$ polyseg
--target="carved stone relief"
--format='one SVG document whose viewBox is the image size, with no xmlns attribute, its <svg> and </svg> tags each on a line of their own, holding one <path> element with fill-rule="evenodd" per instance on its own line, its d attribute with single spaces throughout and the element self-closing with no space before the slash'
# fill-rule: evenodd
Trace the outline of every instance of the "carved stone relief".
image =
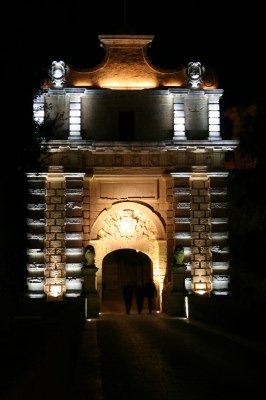
<svg viewBox="0 0 266 400">
<path fill-rule="evenodd" d="M 98 235 L 98 239 L 107 239 L 111 238 L 115 240 L 122 239 L 128 241 L 133 240 L 138 241 L 143 239 L 148 240 L 153 240 L 158 239 L 158 234 L 156 229 L 153 223 L 143 214 L 138 211 L 130 209 L 124 209 L 116 212 L 107 217 L 101 224 L 99 228 Z"/>
</svg>

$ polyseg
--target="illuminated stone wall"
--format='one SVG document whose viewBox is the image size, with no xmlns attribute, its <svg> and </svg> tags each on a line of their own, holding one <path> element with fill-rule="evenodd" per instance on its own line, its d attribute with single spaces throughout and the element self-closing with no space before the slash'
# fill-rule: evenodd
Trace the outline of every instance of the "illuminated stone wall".
<svg viewBox="0 0 266 400">
<path fill-rule="evenodd" d="M 45 198 L 46 202 L 46 235 L 45 244 L 46 248 L 45 255 L 45 271 L 44 269 L 45 283 L 44 290 L 47 295 L 47 300 L 62 300 L 64 294 L 66 290 L 65 281 L 66 272 L 65 271 L 65 176 L 61 173 L 52 173 L 47 175 L 46 182 L 46 194 Z"/>
<path fill-rule="evenodd" d="M 191 271 L 192 279 L 191 288 L 196 294 L 205 295 L 210 295 L 212 288 L 211 248 L 210 226 L 210 197 L 209 193 L 210 181 L 208 175 L 205 173 L 192 173 L 190 180 L 190 184 L 191 188 L 190 195 L 191 204 L 190 208 L 191 218 L 192 250 L 191 258 L 192 266 Z"/>
</svg>

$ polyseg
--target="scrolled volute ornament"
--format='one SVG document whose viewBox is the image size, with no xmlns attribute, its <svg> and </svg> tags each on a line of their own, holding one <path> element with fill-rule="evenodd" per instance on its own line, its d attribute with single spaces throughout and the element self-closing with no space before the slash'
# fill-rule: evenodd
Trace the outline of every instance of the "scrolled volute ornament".
<svg viewBox="0 0 266 400">
<path fill-rule="evenodd" d="M 200 62 L 190 62 L 185 70 L 186 74 L 188 78 L 187 82 L 189 86 L 193 89 L 196 89 L 201 88 L 202 84 L 203 76 L 205 72 L 205 70 L 204 66 L 202 66 Z"/>
<path fill-rule="evenodd" d="M 62 88 L 66 80 L 66 76 L 68 71 L 68 68 L 66 64 L 62 61 L 53 61 L 50 68 L 49 73 L 51 77 L 53 86 L 56 88 Z"/>
</svg>

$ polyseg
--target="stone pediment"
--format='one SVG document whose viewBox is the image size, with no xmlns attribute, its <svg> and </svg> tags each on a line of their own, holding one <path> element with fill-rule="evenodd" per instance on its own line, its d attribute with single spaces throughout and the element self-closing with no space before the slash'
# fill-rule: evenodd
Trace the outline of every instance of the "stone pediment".
<svg viewBox="0 0 266 400">
<path fill-rule="evenodd" d="M 171 70 L 163 70 L 155 67 L 147 56 L 147 49 L 154 37 L 150 35 L 100 35 L 99 38 L 106 52 L 105 56 L 102 62 L 94 68 L 86 69 L 77 69 L 72 66 L 68 66 L 65 87 L 84 87 L 101 88 L 119 90 L 135 90 L 150 89 L 168 87 L 188 87 L 188 79 L 184 66 Z M 217 76 L 211 68 L 205 66 L 205 71 L 202 82 L 202 89 L 215 89 L 218 85 Z"/>
</svg>

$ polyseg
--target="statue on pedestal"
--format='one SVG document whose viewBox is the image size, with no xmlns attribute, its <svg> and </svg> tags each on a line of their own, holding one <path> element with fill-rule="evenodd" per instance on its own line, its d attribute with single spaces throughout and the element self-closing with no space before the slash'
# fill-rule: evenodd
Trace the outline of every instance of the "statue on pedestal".
<svg viewBox="0 0 266 400">
<path fill-rule="evenodd" d="M 94 262 L 95 256 L 95 251 L 93 246 L 91 245 L 87 245 L 85 249 L 85 260 L 84 267 L 93 267 L 95 266 Z"/>
</svg>

